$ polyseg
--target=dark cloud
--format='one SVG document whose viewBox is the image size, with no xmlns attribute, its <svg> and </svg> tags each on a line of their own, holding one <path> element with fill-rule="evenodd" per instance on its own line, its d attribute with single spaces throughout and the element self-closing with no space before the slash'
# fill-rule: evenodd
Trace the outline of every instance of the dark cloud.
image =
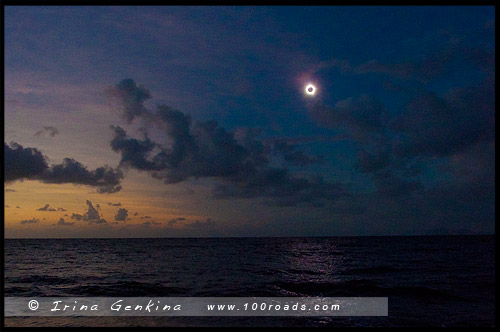
<svg viewBox="0 0 500 332">
<path fill-rule="evenodd" d="M 75 224 L 74 222 L 67 222 L 62 218 L 60 218 L 56 225 L 67 226 L 71 226 Z"/>
<path fill-rule="evenodd" d="M 186 224 L 186 226 L 198 228 L 203 227 L 211 227 L 216 225 L 216 222 L 211 219 L 212 218 L 207 218 L 206 221 L 204 221 L 196 220 L 195 222 Z"/>
<path fill-rule="evenodd" d="M 379 192 L 395 196 L 410 192 L 430 195 L 416 177 L 432 168 L 432 163 L 439 158 L 444 158 L 445 165 L 433 171 L 449 173 L 442 175 L 442 179 L 452 175 L 453 179 L 447 183 L 435 183 L 437 189 L 441 186 L 451 187 L 460 186 L 459 192 L 468 186 L 472 192 L 478 180 L 484 183 L 484 188 L 494 189 L 487 185 L 494 177 L 492 156 L 494 156 L 494 116 L 495 111 L 494 104 L 494 52 L 487 49 L 466 46 L 457 41 L 447 45 L 441 50 L 429 56 L 423 56 L 415 60 L 397 64 L 384 64 L 374 61 L 361 65 L 354 70 L 360 73 L 377 72 L 410 80 L 428 81 L 442 76 L 450 71 L 452 63 L 459 64 L 461 68 L 469 64 L 474 66 L 485 74 L 484 81 L 479 84 L 458 88 L 454 88 L 441 95 L 421 88 L 415 91 L 404 89 L 406 93 L 414 93 L 413 97 L 402 113 L 393 115 L 378 139 L 373 135 L 367 140 L 358 139 L 358 166 L 361 171 L 371 175 Z M 453 196 L 450 189 L 447 196 Z"/>
<path fill-rule="evenodd" d="M 365 173 L 374 173 L 380 170 L 382 170 L 390 166 L 392 162 L 392 157 L 391 150 L 386 147 L 382 147 L 375 151 L 376 152 L 371 153 L 361 148 L 358 152 L 358 166 L 361 171 Z"/>
<path fill-rule="evenodd" d="M 49 204 L 45 204 L 45 206 L 37 209 L 37 211 L 58 211 L 55 209 L 50 207 Z"/>
<path fill-rule="evenodd" d="M 330 107 L 318 102 L 309 111 L 310 115 L 317 121 L 318 125 L 329 128 L 344 128 L 348 130 L 355 140 L 361 140 L 371 139 L 373 135 L 380 135 L 386 129 L 388 119 L 388 114 L 382 103 L 377 100 L 373 97 L 366 95 L 362 95 L 353 99 L 353 97 L 343 100 L 337 102 L 334 107 Z"/>
<path fill-rule="evenodd" d="M 62 211 L 60 212 L 68 211 L 65 209 L 60 207 L 56 210 L 58 211 Z"/>
<path fill-rule="evenodd" d="M 171 226 L 177 223 L 177 222 L 186 220 L 186 218 L 182 217 L 178 217 L 180 218 L 174 218 L 169 220 L 168 222 L 168 226 Z"/>
<path fill-rule="evenodd" d="M 78 221 L 83 220 L 84 216 L 80 214 L 74 213 L 73 213 L 71 217 L 71 219 L 74 219 Z"/>
<path fill-rule="evenodd" d="M 395 156 L 393 152 L 393 140 L 389 128 L 392 118 L 383 105 L 373 97 L 365 95 L 354 98 L 350 98 L 337 102 L 334 108 L 318 102 L 309 109 L 309 114 L 320 126 L 343 131 L 350 141 L 356 145 L 358 158 L 357 165 L 357 170 L 370 175 L 373 179 L 377 191 L 386 195 L 401 192 L 395 189 L 405 188 L 405 181 L 396 174 L 400 168 L 405 166 L 405 161 Z M 408 188 L 418 188 L 417 184 L 412 181 L 413 187 L 408 183 Z"/>
<path fill-rule="evenodd" d="M 157 225 L 161 225 L 161 223 L 159 222 L 151 221 L 147 221 L 145 222 L 144 222 L 140 225 L 146 226 Z"/>
<path fill-rule="evenodd" d="M 318 177 L 310 179 L 293 177 L 287 169 L 270 168 L 265 170 L 246 175 L 245 177 L 227 184 L 218 184 L 214 190 L 215 197 L 220 198 L 251 198 L 262 197 L 272 199 L 267 201 L 268 205 L 289 206 L 311 205 L 317 207 L 322 206 L 329 201 L 334 201 L 338 198 L 347 194 L 340 184 L 325 182 L 322 177 Z"/>
<path fill-rule="evenodd" d="M 45 171 L 48 167 L 47 161 L 46 159 L 39 150 L 32 148 L 24 148 L 19 143 L 12 142 L 10 146 L 4 143 L 4 171 L 5 181 L 8 182 L 25 179 L 34 179 Z"/>
<path fill-rule="evenodd" d="M 485 147 L 493 143 L 495 135 L 494 130 L 495 117 L 494 99 L 494 79 L 487 74 L 482 84 L 450 89 L 447 93 L 439 94 L 421 88 L 413 92 L 403 112 L 389 114 L 380 103 L 371 97 L 351 98 L 338 102 L 333 108 L 318 103 L 309 110 L 311 115 L 320 125 L 337 130 L 346 130 L 357 149 L 357 170 L 371 176 L 378 193 L 391 196 L 411 194 L 425 189 L 422 180 L 424 173 L 445 171 L 453 175 L 457 173 L 466 158 L 488 160 Z M 468 162 L 482 168 L 467 172 L 477 177 L 483 174 L 487 177 L 491 176 L 491 166 L 482 163 Z M 434 164 L 440 159 L 449 166 L 436 169 Z M 490 151 L 489 155 L 495 154 Z"/>
<path fill-rule="evenodd" d="M 423 189 L 423 185 L 421 183 L 418 179 L 414 180 L 407 178 L 399 176 L 394 172 L 386 169 L 378 172 L 373 173 L 374 182 L 377 189 L 379 193 L 390 196 L 402 196 L 410 194 L 415 191 Z"/>
<path fill-rule="evenodd" d="M 51 137 L 52 137 L 56 136 L 59 132 L 57 128 L 50 126 L 44 126 L 43 129 L 40 130 L 33 135 L 36 136 L 41 136 L 46 133 Z"/>
<path fill-rule="evenodd" d="M 128 215 L 128 210 L 123 208 L 119 208 L 115 216 L 115 221 L 125 221 L 127 219 Z"/>
<path fill-rule="evenodd" d="M 111 126 L 114 136 L 110 144 L 112 149 L 116 152 L 121 152 L 121 160 L 120 165 L 134 168 L 140 170 L 152 171 L 164 169 L 162 154 L 155 156 L 152 160 L 148 160 L 148 156 L 157 145 L 148 138 L 144 140 L 138 140 L 127 136 L 125 130 L 118 126 Z"/>
<path fill-rule="evenodd" d="M 303 150 L 299 150 L 298 146 L 291 144 L 286 141 L 282 140 L 276 140 L 274 143 L 274 150 L 280 154 L 286 162 L 292 166 L 302 166 L 302 167 L 311 165 L 323 162 L 323 157 L 314 156 L 310 156 L 306 154 Z"/>
<path fill-rule="evenodd" d="M 110 206 L 117 206 L 117 207 L 121 206 L 121 203 L 120 202 L 116 203 L 108 202 L 107 204 Z"/>
<path fill-rule="evenodd" d="M 113 126 L 114 138 L 111 143 L 113 150 L 122 154 L 121 165 L 129 166 L 141 170 L 149 171 L 153 177 L 160 179 L 167 183 L 178 183 L 191 177 L 195 178 L 204 177 L 228 177 L 236 174 L 244 168 L 247 154 L 244 148 L 237 143 L 232 134 L 228 133 L 214 121 L 200 122 L 193 127 L 193 131 L 189 133 L 189 124 L 190 120 L 179 111 L 168 110 L 164 108 L 160 115 L 168 128 L 166 133 L 169 137 L 172 144 L 171 148 L 164 147 L 147 139 L 142 140 L 126 137 L 122 128 Z M 159 151 L 148 159 L 155 148 Z"/>
<path fill-rule="evenodd" d="M 49 167 L 46 160 L 40 151 L 34 148 L 26 148 L 14 142 L 9 145 L 4 143 L 4 162 L 5 168 L 4 173 L 6 182 L 26 179 L 31 180 L 38 180 L 47 183 L 53 183 L 57 184 L 70 183 L 77 185 L 86 185 L 96 187 L 99 193 L 113 193 L 119 191 L 121 188 L 120 182 L 123 177 L 121 170 L 112 168 L 108 166 L 103 166 L 91 171 L 74 159 L 69 158 L 65 158 L 61 164 L 53 165 Z"/>
<path fill-rule="evenodd" d="M 463 49 L 463 52 L 466 59 L 478 67 L 486 73 L 493 76 L 494 75 L 495 61 L 495 54 L 494 50 L 489 50 L 481 48 L 476 48 L 468 47 Z"/>
<path fill-rule="evenodd" d="M 56 165 L 46 169 L 39 177 L 39 179 L 46 183 L 56 183 L 58 184 L 69 183 L 81 185 L 87 185 L 97 187 L 97 191 L 100 193 L 113 193 L 118 192 L 121 188 L 120 181 L 123 177 L 123 173 L 118 169 L 114 169 L 108 166 L 100 167 L 92 171 L 90 171 L 84 166 L 76 160 L 69 158 L 65 158 L 62 164 Z"/>
<path fill-rule="evenodd" d="M 91 223 L 102 224 L 107 223 L 107 221 L 103 218 L 102 217 L 99 212 L 93 205 L 91 201 L 87 200 L 86 202 L 88 209 L 87 207 L 87 212 L 82 215 L 80 214 L 73 213 L 70 219 L 74 219 L 78 221 L 87 221 Z"/>
<path fill-rule="evenodd" d="M 373 175 L 376 186 L 381 191 L 397 195 L 405 189 L 409 191 L 423 189 L 415 177 L 421 173 L 438 158 L 444 158 L 445 165 L 435 171 L 444 171 L 454 176 L 454 181 L 462 181 L 467 178 L 481 179 L 494 178 L 493 165 L 495 129 L 494 82 L 491 78 L 487 77 L 482 84 L 460 88 L 455 88 L 442 95 L 427 91 L 418 94 L 409 102 L 402 114 L 394 115 L 385 131 L 384 135 L 375 149 L 360 141 L 359 167 L 362 171 Z"/>
<path fill-rule="evenodd" d="M 394 121 L 392 129 L 403 135 L 404 140 L 397 146 L 399 154 L 408 155 L 444 156 L 461 152 L 478 143 L 485 143 L 494 140 L 495 134 L 494 126 L 495 122 L 495 107 L 494 103 L 495 89 L 493 81 L 487 80 L 482 85 L 450 90 L 445 96 L 439 96 L 434 93 L 428 92 L 415 97 L 408 105 L 406 111 Z"/>
<path fill-rule="evenodd" d="M 394 153 L 393 142 L 386 137 L 387 140 L 380 144 L 374 149 L 361 142 L 357 155 L 358 157 L 356 169 L 371 176 L 378 193 L 390 196 L 400 196 L 410 194 L 415 191 L 423 188 L 419 177 L 422 173 L 423 164 L 421 160 L 418 156 L 410 157 L 406 156 L 402 157 Z"/>
<path fill-rule="evenodd" d="M 311 136 L 284 137 L 272 138 L 263 139 L 262 142 L 265 142 L 266 145 L 272 145 L 278 142 L 284 142 L 291 145 L 296 145 L 309 143 L 322 142 L 337 142 L 349 139 L 346 135 L 313 135 Z M 238 130 L 235 134 L 235 138 L 238 132 Z"/>
<path fill-rule="evenodd" d="M 471 183 L 494 189 L 494 181 L 491 180 L 495 178 L 495 142 L 492 141 L 486 144 L 476 144 L 461 152 L 450 156 L 449 163 L 445 166 L 445 169 L 453 174 L 456 181 L 462 183 Z"/>
<path fill-rule="evenodd" d="M 105 92 L 108 97 L 113 101 L 118 102 L 118 106 L 123 110 L 123 116 L 129 123 L 136 117 L 142 115 L 148 111 L 144 106 L 144 102 L 151 97 L 150 92 L 141 85 L 136 84 L 132 79 L 123 79 L 120 83 L 113 87 L 108 88 Z"/>
<path fill-rule="evenodd" d="M 238 197 L 242 198 L 257 197 L 272 197 L 281 202 L 286 200 L 288 205 L 292 205 L 292 201 L 298 201 L 303 198 L 312 203 L 316 198 L 323 201 L 317 205 L 322 205 L 325 200 L 334 200 L 341 192 L 339 184 L 328 184 L 321 180 L 317 183 L 305 178 L 298 178 L 291 174 L 288 169 L 284 168 L 279 169 L 268 166 L 267 160 L 254 151 L 250 152 L 236 142 L 233 136 L 217 125 L 213 120 L 193 128 L 197 134 L 192 135 L 186 144 L 177 144 L 184 147 L 191 146 L 180 153 L 173 153 L 182 157 L 170 158 L 170 152 L 163 148 L 151 158 L 147 159 L 148 152 L 152 152 L 153 144 L 149 141 L 140 141 L 145 144 L 137 143 L 138 140 L 124 136 L 123 129 L 114 127 L 115 137 L 111 143 L 114 150 L 122 152 L 122 164 L 142 170 L 150 171 L 152 176 L 167 183 L 175 183 L 183 181 L 189 178 L 210 177 L 217 178 L 224 183 L 217 186 L 216 193 L 217 198 L 225 198 Z M 148 150 L 139 148 L 136 154 L 133 147 L 146 146 L 150 146 Z M 192 142 L 200 142 L 193 146 Z M 251 156 L 258 156 L 256 160 Z M 171 163 L 172 158 L 176 163 Z"/>
<path fill-rule="evenodd" d="M 269 155 L 272 150 L 270 147 L 273 144 L 267 144 L 259 138 L 262 133 L 261 129 L 251 128 L 239 128 L 234 132 L 234 137 L 238 143 L 240 145 L 246 150 L 248 154 L 247 161 L 250 165 L 249 166 L 253 168 L 260 167 L 265 167 L 269 162 Z"/>
<path fill-rule="evenodd" d="M 313 202 L 316 198 L 322 201 L 335 199 L 340 193 L 337 184 L 329 184 L 322 180 L 317 182 L 293 176 L 286 167 L 279 169 L 270 167 L 268 154 L 274 151 L 265 147 L 262 141 L 258 139 L 259 131 L 246 129 L 234 133 L 227 131 L 215 121 L 199 121 L 193 122 L 190 116 L 164 105 L 160 105 L 155 113 L 142 107 L 130 119 L 140 116 L 146 123 L 159 129 L 166 137 L 165 143 L 154 142 L 147 136 L 143 139 L 130 138 L 124 129 L 118 126 L 112 126 L 113 138 L 110 144 L 112 149 L 121 154 L 120 166 L 148 172 L 152 177 L 162 180 L 166 183 L 178 183 L 191 178 L 214 178 L 221 182 L 216 191 L 216 197 L 271 197 L 277 200 L 279 205 L 293 205 L 293 202 L 305 198 L 307 202 Z M 274 152 L 279 152 L 287 164 L 304 166 L 319 162 L 320 158 L 310 157 L 293 145 L 282 143 L 276 145 Z M 123 108 L 124 114 L 128 116 L 130 108 Z M 116 87 L 120 91 L 120 86 L 127 83 L 122 82 Z M 285 199 L 279 198 L 284 195 Z"/>
<path fill-rule="evenodd" d="M 87 200 L 86 203 L 88 207 L 87 213 L 84 214 L 84 219 L 82 220 L 91 221 L 97 221 L 101 219 L 101 217 L 97 209 L 93 206 L 91 201 Z"/>
<path fill-rule="evenodd" d="M 140 219 L 149 219 L 152 217 L 150 216 L 141 216 Z"/>
<path fill-rule="evenodd" d="M 35 218 L 31 219 L 23 220 L 19 223 L 24 224 L 30 224 L 39 223 L 40 221 L 39 219 Z"/>
</svg>

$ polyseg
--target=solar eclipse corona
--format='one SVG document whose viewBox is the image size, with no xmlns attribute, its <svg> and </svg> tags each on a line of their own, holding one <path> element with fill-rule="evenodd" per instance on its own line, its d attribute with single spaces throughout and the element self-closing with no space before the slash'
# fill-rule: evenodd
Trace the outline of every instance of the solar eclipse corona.
<svg viewBox="0 0 500 332">
<path fill-rule="evenodd" d="M 305 89 L 306 94 L 312 96 L 314 96 L 316 92 L 316 90 L 317 90 L 315 86 L 311 84 L 308 84 Z"/>
</svg>

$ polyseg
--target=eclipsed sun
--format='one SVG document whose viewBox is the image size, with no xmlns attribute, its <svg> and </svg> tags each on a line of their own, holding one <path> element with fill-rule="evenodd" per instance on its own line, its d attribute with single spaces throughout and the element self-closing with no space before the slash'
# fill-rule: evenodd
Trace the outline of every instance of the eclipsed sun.
<svg viewBox="0 0 500 332">
<path fill-rule="evenodd" d="M 316 87 L 314 85 L 310 84 L 306 86 L 305 90 L 306 94 L 313 96 L 316 92 Z"/>
</svg>

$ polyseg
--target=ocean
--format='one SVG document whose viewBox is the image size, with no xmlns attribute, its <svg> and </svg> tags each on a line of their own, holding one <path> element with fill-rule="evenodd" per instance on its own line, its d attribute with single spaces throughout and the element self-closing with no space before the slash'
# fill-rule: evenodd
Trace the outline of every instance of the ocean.
<svg viewBox="0 0 500 332">
<path fill-rule="evenodd" d="M 415 236 L 411 237 L 349 237 L 293 238 L 127 239 L 5 239 L 5 296 L 40 297 L 44 296 L 131 297 L 147 296 L 158 297 L 180 296 L 199 297 L 268 297 L 286 296 L 290 297 L 325 296 L 329 297 L 360 296 L 388 297 L 390 314 L 386 317 L 5 317 L 5 326 L 313 326 L 495 326 L 495 271 L 494 266 L 495 236 Z"/>
</svg>

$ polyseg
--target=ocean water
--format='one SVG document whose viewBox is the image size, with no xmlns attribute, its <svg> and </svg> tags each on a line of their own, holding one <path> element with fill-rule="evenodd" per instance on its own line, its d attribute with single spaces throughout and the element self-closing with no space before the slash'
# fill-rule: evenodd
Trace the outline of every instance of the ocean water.
<svg viewBox="0 0 500 332">
<path fill-rule="evenodd" d="M 494 254 L 495 248 L 494 236 L 421 236 L 415 237 L 336 237 L 314 238 L 231 238 L 209 239 L 5 239 L 5 296 L 35 297 L 40 296 L 115 296 L 119 297 L 146 296 L 157 297 L 180 296 L 330 296 L 380 296 L 389 298 L 389 317 L 81 317 L 5 317 L 5 326 L 494 326 L 495 294 Z"/>
</svg>

